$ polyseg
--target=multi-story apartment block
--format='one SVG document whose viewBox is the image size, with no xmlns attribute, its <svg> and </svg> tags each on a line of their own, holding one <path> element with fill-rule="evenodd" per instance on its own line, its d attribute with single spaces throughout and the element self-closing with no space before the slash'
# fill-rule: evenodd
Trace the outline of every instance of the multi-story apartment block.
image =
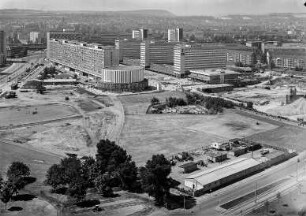
<svg viewBox="0 0 306 216">
<path fill-rule="evenodd" d="M 158 64 L 173 64 L 174 62 L 174 48 L 178 43 L 174 42 L 170 43 L 164 42 L 150 42 L 146 41 L 141 43 L 140 54 L 140 65 L 144 67 L 149 67 L 151 63 Z"/>
<path fill-rule="evenodd" d="M 38 42 L 39 36 L 39 32 L 30 32 L 30 42 L 32 43 L 34 43 Z"/>
<path fill-rule="evenodd" d="M 122 62 L 124 57 L 125 58 L 136 59 L 140 59 L 140 47 L 141 41 L 135 40 L 116 40 L 115 43 L 116 48 L 119 50 L 119 61 Z"/>
<path fill-rule="evenodd" d="M 174 49 L 174 73 L 180 77 L 184 75 L 186 71 L 189 71 L 193 69 L 221 68 L 226 67 L 226 48 L 221 45 L 200 45 L 176 45 Z"/>
<path fill-rule="evenodd" d="M 274 63 L 276 67 L 293 69 L 297 67 L 300 68 L 306 68 L 306 48 L 295 48 L 277 47 L 279 48 L 274 47 L 276 48 L 271 48 L 267 51 L 267 55 L 270 60 Z"/>
<path fill-rule="evenodd" d="M 168 42 L 181 42 L 183 39 L 183 29 L 181 28 L 177 28 L 175 29 L 168 29 Z"/>
<path fill-rule="evenodd" d="M 252 48 L 244 46 L 227 46 L 227 63 L 228 65 L 232 65 L 239 62 L 243 64 L 244 65 L 250 66 L 256 63 L 256 56 L 254 52 L 255 51 L 254 48 Z"/>
<path fill-rule="evenodd" d="M 6 49 L 6 35 L 4 31 L 0 31 L 0 65 L 4 65 L 6 62 L 6 58 L 7 54 Z"/>
<path fill-rule="evenodd" d="M 51 39 L 49 42 L 47 56 L 50 61 L 60 64 L 89 75 L 95 76 L 99 76 L 101 73 L 103 68 L 106 68 L 119 65 L 119 55 L 118 50 L 111 46 L 103 46 L 96 44 L 90 44 L 74 41 L 61 40 Z"/>
<path fill-rule="evenodd" d="M 132 39 L 144 40 L 148 38 L 148 30 L 146 29 L 140 29 L 138 30 L 132 30 Z"/>
</svg>

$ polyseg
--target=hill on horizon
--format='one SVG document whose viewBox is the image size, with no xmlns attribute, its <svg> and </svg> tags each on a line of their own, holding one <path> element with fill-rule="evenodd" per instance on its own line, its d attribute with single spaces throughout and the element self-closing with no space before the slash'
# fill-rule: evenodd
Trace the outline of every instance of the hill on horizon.
<svg viewBox="0 0 306 216">
<path fill-rule="evenodd" d="M 50 14 L 54 13 L 55 14 L 76 14 L 80 13 L 84 14 L 93 14 L 108 15 L 115 14 L 128 15 L 149 16 L 157 16 L 168 17 L 172 17 L 177 16 L 172 13 L 166 10 L 132 10 L 112 11 L 68 11 L 62 10 L 64 11 L 56 10 L 44 10 L 24 9 L 0 9 L 1 16 L 2 15 L 10 15 L 13 13 L 17 15 L 25 15 L 34 14 L 32 15 L 46 13 Z"/>
</svg>

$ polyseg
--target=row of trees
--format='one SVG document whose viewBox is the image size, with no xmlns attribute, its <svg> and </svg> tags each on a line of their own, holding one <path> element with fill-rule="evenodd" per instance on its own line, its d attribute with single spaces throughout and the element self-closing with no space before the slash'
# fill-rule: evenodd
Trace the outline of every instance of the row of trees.
<svg viewBox="0 0 306 216">
<path fill-rule="evenodd" d="M 60 163 L 52 165 L 47 172 L 45 183 L 51 186 L 53 191 L 57 193 L 65 192 L 68 196 L 76 201 L 81 201 L 85 199 L 86 195 L 86 190 L 89 188 L 95 188 L 102 196 L 109 197 L 113 196 L 113 192 L 112 188 L 119 187 L 125 190 L 133 192 L 146 192 L 151 196 L 155 197 L 156 203 L 158 205 L 163 205 L 166 198 L 169 192 L 172 180 L 168 177 L 171 171 L 171 166 L 169 161 L 162 155 L 154 155 L 151 160 L 148 161 L 144 167 L 138 168 L 137 167 L 131 157 L 125 150 L 111 141 L 107 140 L 101 140 L 97 145 L 97 153 L 95 158 L 91 157 L 85 157 L 79 158 L 73 154 L 69 154 L 67 158 L 62 159 Z"/>
<path fill-rule="evenodd" d="M 5 209 L 7 204 L 13 197 L 13 196 L 18 194 L 20 190 L 24 188 L 29 182 L 30 181 L 26 178 L 30 176 L 30 170 L 28 166 L 21 162 L 13 162 L 9 167 L 7 171 L 7 178 L 6 182 L 0 174 L 0 197 L 1 201 L 5 204 Z"/>
<path fill-rule="evenodd" d="M 186 97 L 187 101 L 185 99 L 181 98 L 170 97 L 166 99 L 165 105 L 172 108 L 173 107 L 177 106 L 196 105 L 200 105 L 205 106 L 205 108 L 209 110 L 213 113 L 218 113 L 223 111 L 223 108 L 233 108 L 234 106 L 235 105 L 231 102 L 217 97 L 209 97 L 193 93 L 186 93 Z M 160 100 L 157 98 L 153 97 L 151 101 L 152 106 L 160 104 Z"/>
<path fill-rule="evenodd" d="M 51 77 L 55 77 L 53 76 L 57 74 L 55 67 L 46 67 L 43 72 L 42 72 L 40 77 L 38 78 L 41 80 L 47 79 Z"/>
</svg>

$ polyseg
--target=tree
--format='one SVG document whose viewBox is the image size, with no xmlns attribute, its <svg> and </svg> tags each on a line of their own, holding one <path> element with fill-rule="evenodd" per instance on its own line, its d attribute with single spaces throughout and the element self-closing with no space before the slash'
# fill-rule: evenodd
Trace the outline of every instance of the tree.
<svg viewBox="0 0 306 216">
<path fill-rule="evenodd" d="M 160 100 L 158 98 L 154 97 L 151 99 L 151 105 L 156 105 L 160 103 Z"/>
<path fill-rule="evenodd" d="M 42 84 L 42 82 L 38 82 L 40 83 L 37 83 L 36 88 L 36 92 L 40 94 L 44 94 L 45 90 L 46 92 L 46 86 L 45 88 Z"/>
<path fill-rule="evenodd" d="M 0 197 L 1 201 L 5 204 L 5 210 L 7 206 L 7 204 L 11 199 L 14 193 L 14 189 L 12 184 L 8 181 L 4 183 L 1 190 L 0 191 Z"/>
<path fill-rule="evenodd" d="M 3 179 L 1 173 L 0 174 L 0 191 L 1 191 L 3 184 Z"/>
<path fill-rule="evenodd" d="M 9 181 L 15 181 L 19 179 L 20 178 L 25 177 L 30 175 L 30 171 L 29 167 L 22 162 L 13 162 L 8 169 L 7 174 L 7 176 Z"/>
<path fill-rule="evenodd" d="M 59 188 L 64 187 L 65 183 L 66 183 L 65 178 L 65 172 L 64 168 L 61 165 L 57 164 L 53 164 L 48 170 L 46 176 L 45 184 L 49 185 L 55 190 Z"/>
<path fill-rule="evenodd" d="M 148 160 L 145 166 L 140 168 L 140 176 L 142 184 L 143 190 L 155 198 L 155 204 L 160 206 L 164 204 L 165 201 L 164 196 L 168 196 L 171 185 L 171 179 L 167 176 L 170 174 L 171 170 L 171 163 L 162 154 L 160 155 L 153 155 L 151 160 Z"/>
<path fill-rule="evenodd" d="M 122 188 L 123 189 L 131 191 L 135 191 L 139 190 L 140 186 L 138 183 L 137 178 L 138 170 L 136 166 L 134 161 L 126 161 L 126 162 L 122 164 L 118 167 L 118 171 L 116 172 L 117 176 L 120 180 Z"/>
<path fill-rule="evenodd" d="M 109 186 L 119 186 L 124 189 L 133 191 L 138 188 L 136 188 L 137 172 L 137 168 L 131 157 L 124 149 L 112 142 L 108 140 L 101 140 L 97 145 L 98 153 L 96 156 L 97 164 L 95 168 L 93 173 L 95 173 L 96 178 L 99 176 L 103 176 L 103 174 L 107 172 L 112 179 L 113 184 Z"/>
<path fill-rule="evenodd" d="M 94 158 L 90 156 L 85 156 L 81 158 L 81 174 L 83 178 L 84 178 L 88 185 L 88 187 L 94 187 L 94 181 L 95 177 L 96 177 L 94 173 L 95 173 L 94 168 L 95 168 L 95 164 L 96 162 Z"/>
<path fill-rule="evenodd" d="M 113 193 L 111 186 L 111 180 L 112 178 L 110 174 L 108 173 L 104 173 L 106 174 L 100 175 L 94 180 L 95 186 L 99 193 L 100 193 L 105 197 L 110 197 L 114 194 Z"/>
<path fill-rule="evenodd" d="M 73 198 L 77 201 L 82 201 L 86 196 L 86 192 L 88 183 L 80 176 L 72 180 L 73 181 L 69 184 L 67 192 L 68 195 Z"/>
</svg>

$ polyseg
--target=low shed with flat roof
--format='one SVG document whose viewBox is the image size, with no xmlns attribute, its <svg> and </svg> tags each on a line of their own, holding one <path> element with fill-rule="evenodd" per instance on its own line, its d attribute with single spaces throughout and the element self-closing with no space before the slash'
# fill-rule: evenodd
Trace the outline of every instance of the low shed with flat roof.
<svg viewBox="0 0 306 216">
<path fill-rule="evenodd" d="M 189 176 L 185 178 L 185 186 L 189 187 L 189 188 L 193 189 L 195 196 L 198 196 L 204 193 L 230 183 L 247 176 L 261 169 L 260 163 L 254 159 L 242 158 L 235 160 L 217 167 L 206 170 Z"/>
</svg>

